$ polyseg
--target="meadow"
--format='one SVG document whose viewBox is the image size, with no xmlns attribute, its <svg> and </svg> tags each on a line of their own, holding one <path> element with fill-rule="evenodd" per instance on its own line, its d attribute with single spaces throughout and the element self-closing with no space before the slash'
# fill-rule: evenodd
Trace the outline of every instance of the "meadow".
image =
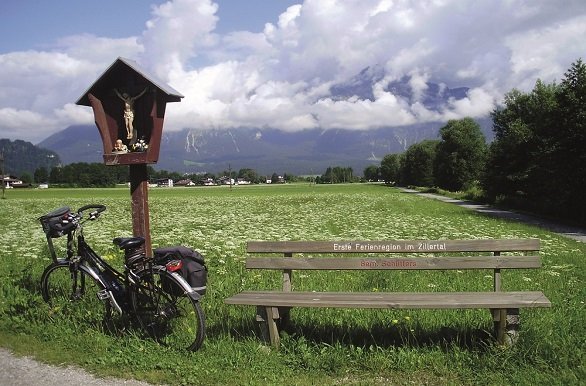
<svg viewBox="0 0 586 386">
<path fill-rule="evenodd" d="M 288 185 L 190 188 L 154 188 L 149 191 L 150 222 L 153 246 L 184 244 L 204 254 L 209 270 L 208 290 L 202 302 L 207 318 L 207 336 L 201 351 L 190 353 L 163 347 L 130 334 L 114 336 L 83 320 L 83 315 L 55 315 L 40 297 L 39 282 L 41 273 L 50 260 L 38 217 L 52 209 L 65 205 L 75 208 L 91 203 L 101 203 L 108 208 L 98 221 L 86 226 L 86 240 L 116 266 L 121 264 L 121 255 L 111 242 L 114 237 L 131 235 L 131 213 L 129 189 L 75 189 L 9 190 L 0 205 L 0 345 L 52 364 L 75 364 L 94 373 L 175 385 L 252 384 L 536 384 L 580 384 L 586 377 L 586 273 L 586 245 L 532 226 L 487 217 L 463 208 L 401 192 L 397 189 L 371 184 L 322 185 L 292 184 Z M 246 240 L 323 240 L 478 239 L 483 238 L 536 238 L 541 239 L 543 268 L 503 272 L 503 290 L 540 290 L 552 301 L 552 309 L 521 309 L 521 339 L 511 348 L 498 347 L 488 334 L 493 325 L 487 310 L 417 310 L 293 309 L 293 326 L 283 334 L 279 351 L 261 343 L 252 307 L 225 305 L 222 300 L 244 289 L 279 288 L 279 272 L 247 272 L 244 266 Z M 492 288 L 492 272 L 371 272 L 313 272 L 296 276 L 296 288 L 305 290 L 436 291 Z M 55 241 L 62 250 L 62 239 Z"/>
</svg>

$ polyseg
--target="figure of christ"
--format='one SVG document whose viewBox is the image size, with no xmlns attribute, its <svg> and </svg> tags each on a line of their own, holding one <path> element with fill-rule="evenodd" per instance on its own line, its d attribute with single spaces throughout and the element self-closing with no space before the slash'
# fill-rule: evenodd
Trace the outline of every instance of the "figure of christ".
<svg viewBox="0 0 586 386">
<path fill-rule="evenodd" d="M 127 139 L 133 139 L 133 133 L 134 127 L 133 129 L 134 111 L 134 104 L 135 100 L 141 97 L 147 90 L 147 87 L 141 92 L 132 98 L 129 94 L 125 93 L 121 93 L 116 89 L 114 90 L 116 94 L 124 103 L 124 120 L 126 128 L 127 134 Z"/>
</svg>

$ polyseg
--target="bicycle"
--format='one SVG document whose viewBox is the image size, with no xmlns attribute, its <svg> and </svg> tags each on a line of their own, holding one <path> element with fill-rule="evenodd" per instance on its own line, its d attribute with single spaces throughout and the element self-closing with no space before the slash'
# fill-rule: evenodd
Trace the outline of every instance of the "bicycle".
<svg viewBox="0 0 586 386">
<path fill-rule="evenodd" d="M 200 304 L 201 295 L 179 274 L 182 264 L 182 260 L 171 257 L 157 259 L 146 255 L 143 250 L 144 237 L 116 237 L 112 242 L 124 251 L 124 272 L 117 271 L 92 249 L 83 236 L 84 224 L 88 221 L 95 221 L 106 208 L 104 205 L 85 205 L 74 214 L 68 206 L 57 209 L 39 218 L 44 230 L 53 262 L 45 268 L 41 278 L 41 288 L 43 299 L 57 309 L 62 310 L 73 305 L 84 306 L 83 317 L 93 322 L 99 321 L 109 329 L 114 328 L 116 316 L 126 316 L 149 337 L 166 346 L 184 348 L 195 352 L 202 346 L 205 333 L 205 316 Z M 67 235 L 67 256 L 58 258 L 52 239 Z"/>
</svg>

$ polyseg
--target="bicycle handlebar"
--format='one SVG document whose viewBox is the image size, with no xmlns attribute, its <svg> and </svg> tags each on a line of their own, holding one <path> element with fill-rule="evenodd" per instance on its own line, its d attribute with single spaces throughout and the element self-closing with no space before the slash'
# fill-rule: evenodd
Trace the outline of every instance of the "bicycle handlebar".
<svg viewBox="0 0 586 386">
<path fill-rule="evenodd" d="M 89 220 L 94 220 L 98 217 L 100 213 L 106 210 L 106 206 L 99 204 L 91 204 L 83 206 L 77 210 L 77 214 L 81 217 L 83 212 L 90 209 L 95 209 L 94 211 L 90 212 L 89 216 Z"/>
</svg>

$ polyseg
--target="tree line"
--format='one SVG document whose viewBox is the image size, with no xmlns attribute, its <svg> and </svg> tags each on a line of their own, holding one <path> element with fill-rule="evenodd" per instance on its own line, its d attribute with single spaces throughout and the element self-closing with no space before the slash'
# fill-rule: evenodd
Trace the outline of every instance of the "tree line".
<svg viewBox="0 0 586 386">
<path fill-rule="evenodd" d="M 101 163 L 90 163 L 81 162 L 48 168 L 44 166 L 36 168 L 32 176 L 26 172 L 22 173 L 20 177 L 25 184 L 38 184 L 47 183 L 64 187 L 79 187 L 83 188 L 100 187 L 113 187 L 118 184 L 126 184 L 130 179 L 128 166 L 107 166 Z M 197 184 L 201 184 L 210 179 L 216 181 L 222 178 L 242 179 L 254 184 L 263 183 L 271 179 L 274 183 L 299 181 L 300 177 L 289 174 L 280 175 L 276 173 L 269 175 L 260 175 L 254 169 L 244 168 L 237 170 L 225 170 L 216 174 L 212 173 L 181 173 L 164 170 L 155 170 L 150 164 L 146 169 L 151 182 L 164 179 L 170 179 L 176 182 L 183 180 L 190 180 Z"/>
<path fill-rule="evenodd" d="M 366 178 L 373 180 L 381 178 L 387 183 L 409 186 L 435 187 L 451 191 L 468 191 L 490 203 L 501 204 L 573 221 L 582 225 L 586 224 L 586 203 L 582 195 L 586 187 L 586 66 L 580 58 L 570 66 L 561 82 L 546 84 L 538 79 L 532 91 L 527 93 L 514 89 L 505 95 L 504 104 L 491 111 L 495 140 L 487 144 L 478 124 L 470 118 L 449 121 L 440 130 L 440 140 L 427 140 L 410 146 L 404 153 L 386 155 L 378 168 L 374 166 L 368 167 L 364 172 Z"/>
</svg>

